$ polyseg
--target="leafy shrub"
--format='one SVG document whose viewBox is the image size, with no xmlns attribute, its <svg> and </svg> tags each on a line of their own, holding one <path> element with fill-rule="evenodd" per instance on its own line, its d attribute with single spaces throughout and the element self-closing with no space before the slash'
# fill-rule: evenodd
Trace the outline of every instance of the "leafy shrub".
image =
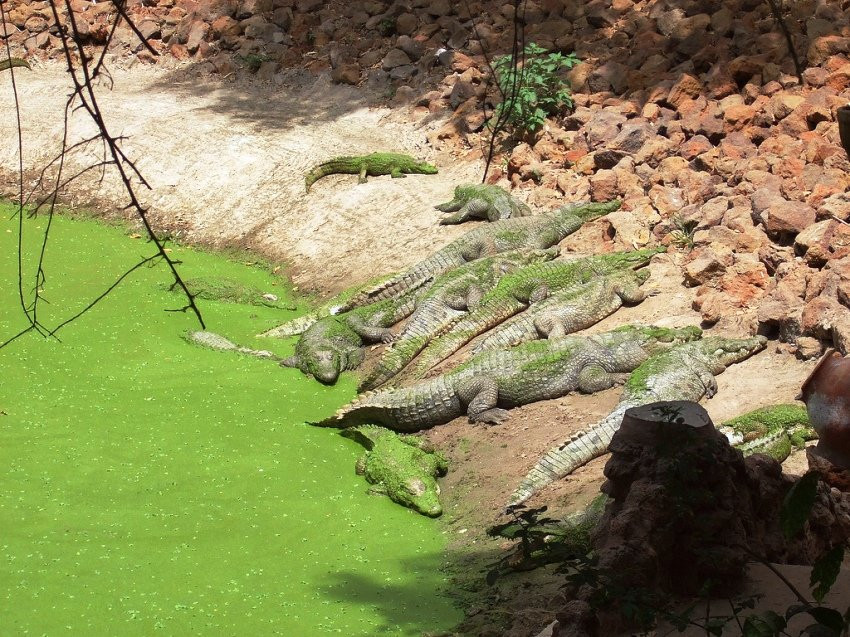
<svg viewBox="0 0 850 637">
<path fill-rule="evenodd" d="M 546 116 L 553 114 L 565 107 L 571 108 L 573 104 L 569 83 L 558 74 L 563 69 L 570 69 L 580 61 L 573 53 L 566 55 L 556 52 L 550 52 L 534 43 L 529 43 L 524 50 L 524 63 L 513 66 L 510 55 L 499 56 L 493 60 L 492 67 L 498 84 L 504 97 L 504 101 L 498 104 L 490 124 L 501 119 L 517 135 L 521 136 L 535 133 L 543 124 Z"/>
</svg>

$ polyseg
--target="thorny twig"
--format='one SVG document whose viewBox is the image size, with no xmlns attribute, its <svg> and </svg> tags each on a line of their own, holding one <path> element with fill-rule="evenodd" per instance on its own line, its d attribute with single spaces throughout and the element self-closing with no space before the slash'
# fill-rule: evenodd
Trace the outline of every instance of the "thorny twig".
<svg viewBox="0 0 850 637">
<path fill-rule="evenodd" d="M 14 69 L 10 69 L 18 120 L 19 145 L 18 270 L 20 304 L 29 323 L 28 327 L 0 344 L 0 349 L 33 329 L 45 336 L 55 336 L 56 332 L 85 313 L 109 294 L 130 274 L 141 266 L 162 260 L 168 267 L 174 279 L 173 287 L 181 289 L 187 298 L 187 304 L 178 310 L 194 312 L 202 328 L 206 326 L 195 300 L 176 268 L 179 262 L 171 258 L 164 247 L 165 241 L 157 236 L 147 216 L 148 210 L 141 205 L 134 188 L 134 179 L 145 188 L 152 188 L 131 160 L 119 146 L 124 137 L 110 135 L 96 97 L 93 82 L 101 74 L 108 75 L 104 62 L 107 49 L 122 18 L 151 54 L 158 55 L 145 40 L 125 11 L 125 0 L 110 0 L 117 13 L 112 24 L 106 41 L 95 64 L 91 65 L 92 58 L 84 49 L 84 41 L 79 32 L 77 20 L 69 0 L 47 0 L 55 24 L 60 25 L 58 35 L 73 87 L 65 106 L 63 135 L 60 153 L 42 169 L 32 191 L 25 197 L 23 183 L 23 146 L 17 89 L 14 77 Z M 139 218 L 156 250 L 153 255 L 145 257 L 121 275 L 103 292 L 86 305 L 84 309 L 61 322 L 52 329 L 46 327 L 38 320 L 38 305 L 46 278 L 44 263 L 52 220 L 59 193 L 76 178 L 92 170 L 101 169 L 101 181 L 108 166 L 115 166 L 129 200 L 125 209 L 131 210 Z M 23 209 L 46 179 L 47 170 L 58 164 L 57 171 L 51 191 L 39 200 L 31 214 L 37 214 L 42 207 L 47 209 L 47 225 L 44 229 L 36 269 L 34 290 L 28 303 L 23 284 Z M 62 179 L 66 154 L 99 140 L 103 143 L 103 160 L 78 170 L 73 176 Z M 98 134 L 68 145 L 69 114 L 78 110 L 87 113 L 98 129 Z M 7 56 L 11 58 L 6 19 L 3 13 L 2 20 Z M 64 9 L 68 19 L 64 24 L 60 19 L 60 12 Z M 0 0 L 0 9 L 4 10 L 8 0 Z"/>
</svg>

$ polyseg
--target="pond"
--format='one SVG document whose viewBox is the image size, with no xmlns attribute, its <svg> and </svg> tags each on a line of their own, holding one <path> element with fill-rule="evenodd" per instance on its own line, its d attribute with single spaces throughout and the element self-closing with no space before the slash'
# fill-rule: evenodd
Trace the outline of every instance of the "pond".
<svg viewBox="0 0 850 637">
<path fill-rule="evenodd" d="M 361 447 L 332 430 L 309 427 L 304 421 L 325 417 L 355 394 L 352 378 L 329 388 L 268 360 L 204 349 L 183 339 L 198 323 L 190 313 L 164 311 L 183 307 L 185 299 L 167 289 L 171 279 L 164 266 L 138 268 L 96 307 L 57 333 L 60 340 L 29 333 L 0 350 L 0 463 L 3 467 L 0 514 L 2 556 L 0 606 L 4 634 L 73 635 L 413 635 L 450 628 L 462 618 L 444 592 L 443 537 L 436 522 L 367 492 L 367 484 L 353 472 Z M 152 245 L 121 230 L 89 221 L 56 217 L 49 238 L 39 319 L 50 328 L 81 309 L 142 257 L 153 253 Z M 289 355 L 295 341 L 260 339 L 254 335 L 296 315 L 287 284 L 264 267 L 177 245 L 172 252 L 184 277 L 224 278 L 279 296 L 278 307 L 198 300 L 209 329 L 247 346 Z M 17 277 L 17 221 L 7 205 L 0 212 L 0 342 L 27 326 L 20 306 Z M 39 218 L 24 223 L 24 291 L 32 290 L 39 237 L 47 220 Z"/>
</svg>

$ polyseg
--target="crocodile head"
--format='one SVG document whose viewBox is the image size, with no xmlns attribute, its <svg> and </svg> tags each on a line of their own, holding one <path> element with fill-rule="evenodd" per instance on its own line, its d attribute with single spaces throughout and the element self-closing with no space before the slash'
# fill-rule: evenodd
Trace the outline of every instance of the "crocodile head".
<svg viewBox="0 0 850 637">
<path fill-rule="evenodd" d="M 589 221 L 615 211 L 620 208 L 622 202 L 616 199 L 608 202 L 594 203 L 583 202 L 567 204 L 558 209 L 553 215 L 557 218 L 571 221 L 578 218 L 584 221 Z"/>
<path fill-rule="evenodd" d="M 344 358 L 338 350 L 331 348 L 316 348 L 307 353 L 302 354 L 299 358 L 299 368 L 306 374 L 312 375 L 317 380 L 325 384 L 331 384 L 335 383 L 343 369 L 345 369 L 345 362 Z"/>
<path fill-rule="evenodd" d="M 647 325 L 626 325 L 615 329 L 612 333 L 620 336 L 624 341 L 629 340 L 639 343 L 641 347 L 653 353 L 657 350 L 666 349 L 679 344 L 699 339 L 702 335 L 702 330 L 694 325 L 680 328 L 670 328 Z"/>
<path fill-rule="evenodd" d="M 411 172 L 417 174 L 437 174 L 438 170 L 436 166 L 433 165 L 426 162 L 415 162 L 410 169 Z"/>
<path fill-rule="evenodd" d="M 431 517 L 439 517 L 443 510 L 439 500 L 440 488 L 434 479 L 423 476 L 417 476 L 402 480 L 389 494 L 391 499 L 404 506 L 411 508 L 424 515 Z"/>
<path fill-rule="evenodd" d="M 739 339 L 733 339 L 721 337 L 713 337 L 702 340 L 698 346 L 701 353 L 705 356 L 710 367 L 721 371 L 730 365 L 748 358 L 766 347 L 767 339 L 763 336 L 756 336 L 751 338 Z"/>
</svg>

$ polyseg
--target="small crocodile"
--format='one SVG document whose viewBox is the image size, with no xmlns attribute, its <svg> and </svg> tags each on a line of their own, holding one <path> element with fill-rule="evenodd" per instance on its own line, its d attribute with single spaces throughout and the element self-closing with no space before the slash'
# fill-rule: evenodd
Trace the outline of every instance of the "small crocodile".
<svg viewBox="0 0 850 637">
<path fill-rule="evenodd" d="M 296 344 L 294 355 L 280 362 L 283 366 L 295 367 L 325 384 L 334 384 L 342 371 L 356 369 L 362 362 L 365 355 L 363 348 L 364 341 L 368 343 L 387 342 L 391 339 L 390 327 L 406 317 L 414 310 L 419 289 L 396 299 L 386 299 L 339 315 L 329 316 L 319 320 L 307 329 Z"/>
<path fill-rule="evenodd" d="M 221 351 L 228 351 L 276 361 L 281 361 L 282 359 L 269 350 L 256 350 L 241 346 L 220 335 L 213 332 L 205 331 L 191 331 L 186 334 L 185 339 L 190 342 L 204 347 Z"/>
<path fill-rule="evenodd" d="M 538 303 L 494 329 L 472 349 L 472 353 L 498 348 L 507 347 L 538 338 L 558 338 L 590 327 L 616 311 L 625 303 L 634 304 L 642 302 L 649 294 L 640 287 L 650 275 L 648 268 L 636 272 L 629 270 L 599 277 L 578 288 L 563 290 Z"/>
<path fill-rule="evenodd" d="M 640 267 L 647 264 L 652 257 L 666 248 L 660 247 L 590 256 L 569 261 L 556 261 L 528 266 L 501 278 L 495 287 L 482 298 L 478 308 L 451 326 L 448 331 L 431 342 L 403 375 L 405 379 L 418 379 L 424 377 L 428 371 L 476 337 L 544 299 L 551 293 L 559 290 L 574 289 L 604 274 Z"/>
<path fill-rule="evenodd" d="M 394 178 L 406 177 L 407 174 L 437 174 L 437 167 L 423 161 L 419 161 L 408 155 L 395 153 L 379 153 L 360 156 L 347 156 L 335 158 L 317 165 L 310 170 L 305 176 L 306 193 L 310 191 L 312 184 L 320 178 L 333 174 L 359 174 L 359 183 L 366 182 L 367 176 L 390 175 Z"/>
<path fill-rule="evenodd" d="M 25 59 L 15 57 L 11 57 L 0 61 L 0 71 L 9 69 L 13 67 L 19 67 L 26 68 L 32 70 L 30 65 Z"/>
<path fill-rule="evenodd" d="M 464 234 L 430 256 L 381 284 L 365 290 L 340 307 L 341 311 L 382 299 L 395 297 L 419 286 L 449 269 L 483 257 L 512 250 L 531 249 L 544 249 L 555 245 L 581 227 L 585 222 L 617 210 L 620 205 L 619 200 L 605 203 L 581 203 L 567 205 L 552 213 L 503 220 L 480 226 Z"/>
<path fill-rule="evenodd" d="M 548 484 L 569 474 L 577 468 L 605 453 L 613 435 L 620 425 L 624 414 L 629 408 L 663 400 L 686 400 L 699 401 L 703 396 L 710 397 L 717 392 L 717 384 L 714 376 L 721 373 L 731 364 L 742 361 L 766 347 L 766 337 L 760 336 L 746 339 L 731 339 L 715 337 L 681 345 L 647 360 L 630 375 L 618 404 L 610 414 L 593 426 L 572 436 L 565 442 L 546 453 L 536 464 L 511 496 L 509 506 L 523 502 Z"/>
<path fill-rule="evenodd" d="M 725 434 L 732 444 L 746 455 L 757 453 L 767 454 L 781 462 L 787 458 L 794 447 L 803 448 L 806 441 L 816 439 L 817 435 L 810 425 L 807 411 L 804 406 L 792 404 L 780 404 L 757 409 L 734 418 L 720 425 L 717 429 Z"/>
<path fill-rule="evenodd" d="M 466 413 L 471 422 L 502 423 L 508 413 L 497 406 L 512 407 L 559 397 L 574 391 L 593 392 L 608 388 L 618 380 L 616 375 L 632 371 L 652 354 L 677 344 L 700 337 L 701 331 L 694 327 L 672 329 L 647 326 L 625 326 L 610 332 L 581 337 L 573 336 L 555 341 L 534 341 L 509 349 L 484 352 L 448 373 L 410 386 L 367 392 L 339 410 L 331 417 L 315 424 L 322 426 L 349 427 L 367 423 L 379 423 L 398 431 L 416 431 L 445 423 Z"/>
<path fill-rule="evenodd" d="M 343 430 L 340 434 L 358 442 L 368 450 L 356 463 L 356 472 L 374 486 L 369 492 L 384 494 L 396 502 L 429 517 L 438 517 L 443 513 L 439 499 L 440 489 L 435 477 L 446 475 L 448 468 L 448 463 L 445 457 L 426 441 L 416 436 L 400 435 L 385 428 L 373 425 L 364 425 Z"/>
<path fill-rule="evenodd" d="M 468 311 L 477 308 L 485 290 L 492 288 L 500 278 L 522 266 L 554 259 L 560 252 L 556 246 L 545 250 L 511 251 L 475 260 L 447 271 L 438 277 L 417 303 L 417 307 L 404 328 L 393 340 L 393 345 L 385 351 L 370 374 L 360 384 L 359 391 L 376 388 L 389 380 L 418 354 L 439 331 L 464 316 Z"/>
<path fill-rule="evenodd" d="M 451 201 L 435 206 L 440 212 L 451 212 L 456 213 L 440 220 L 441 225 L 459 224 L 471 219 L 483 219 L 491 222 L 505 219 L 522 217 L 531 215 L 531 211 L 528 206 L 512 197 L 507 192 L 495 185 L 478 184 L 474 185 L 462 185 L 455 188 L 454 197 Z"/>
</svg>

